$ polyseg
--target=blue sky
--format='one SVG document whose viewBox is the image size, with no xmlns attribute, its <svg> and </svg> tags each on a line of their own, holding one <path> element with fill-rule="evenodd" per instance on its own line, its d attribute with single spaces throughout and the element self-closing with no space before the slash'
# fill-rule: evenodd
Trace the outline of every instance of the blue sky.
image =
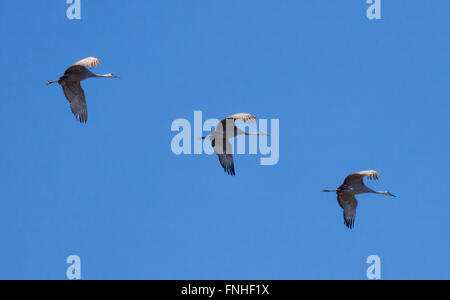
<svg viewBox="0 0 450 300">
<path fill-rule="evenodd" d="M 366 258 L 373 253 L 381 257 L 383 279 L 450 279 L 449 200 L 449 77 L 450 1 L 382 1 L 382 21 L 369 21 L 366 17 L 367 4 L 363 0 L 341 1 L 260 0 L 82 1 L 82 21 L 66 19 L 67 4 L 62 1 L 0 1 L 1 62 L 0 85 L 0 131 L 2 143 L 0 150 L 0 237 L 0 279 L 65 279 L 68 255 L 76 254 L 82 258 L 82 279 L 366 279 Z M 194 110 L 202 110 L 204 118 L 222 118 L 238 112 L 248 112 L 264 119 L 280 119 L 280 162 L 274 166 L 259 166 L 260 155 L 245 155 L 235 158 L 237 177 L 226 176 L 214 155 L 173 155 L 169 146 L 174 134 L 169 127 L 176 118 L 193 119 Z M 86 56 L 96 56 L 103 62 L 94 72 L 118 74 L 119 80 L 91 79 L 84 82 L 90 118 L 85 126 L 76 122 L 59 86 L 45 87 L 45 81 L 57 79 L 69 65 Z M 368 183 L 371 188 L 391 191 L 397 198 L 374 195 L 360 195 L 355 229 L 351 232 L 343 224 L 342 213 L 334 195 L 321 193 L 322 188 L 337 188 L 349 173 L 373 168 L 381 173 L 380 181 Z"/>
</svg>

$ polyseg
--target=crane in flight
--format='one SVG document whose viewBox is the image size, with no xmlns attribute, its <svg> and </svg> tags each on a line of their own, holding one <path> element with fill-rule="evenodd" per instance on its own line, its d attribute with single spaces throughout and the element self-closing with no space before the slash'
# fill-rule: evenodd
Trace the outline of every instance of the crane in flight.
<svg viewBox="0 0 450 300">
<path fill-rule="evenodd" d="M 242 135 L 268 135 L 260 132 L 251 133 L 243 131 L 236 127 L 236 120 L 239 120 L 243 122 L 248 124 L 256 122 L 256 116 L 246 113 L 238 113 L 220 121 L 216 128 L 214 132 L 207 136 L 202 138 L 203 140 L 208 138 L 211 142 L 214 150 L 217 155 L 218 155 L 219 161 L 225 172 L 232 176 L 235 176 L 235 171 L 233 157 L 233 151 L 232 146 L 228 140 L 237 136 Z"/>
<path fill-rule="evenodd" d="M 352 174 L 347 176 L 343 184 L 336 190 L 323 190 L 323 192 L 336 192 L 338 202 L 341 207 L 344 211 L 344 222 L 347 227 L 351 229 L 355 226 L 354 225 L 356 215 L 357 201 L 355 195 L 367 193 L 383 194 L 388 196 L 397 197 L 386 191 L 375 191 L 369 188 L 364 184 L 363 180 L 364 178 L 376 180 L 381 176 L 377 171 L 369 170 Z"/>
<path fill-rule="evenodd" d="M 88 115 L 87 112 L 87 106 L 84 92 L 81 86 L 80 82 L 91 77 L 113 78 L 117 78 L 119 77 L 109 73 L 110 74 L 99 75 L 92 72 L 88 69 L 95 67 L 100 64 L 99 58 L 89 57 L 75 63 L 66 70 L 63 76 L 61 76 L 57 81 L 48 81 L 46 84 L 47 86 L 56 82 L 62 86 L 64 94 L 70 103 L 71 109 L 77 120 L 86 124 Z"/>
</svg>

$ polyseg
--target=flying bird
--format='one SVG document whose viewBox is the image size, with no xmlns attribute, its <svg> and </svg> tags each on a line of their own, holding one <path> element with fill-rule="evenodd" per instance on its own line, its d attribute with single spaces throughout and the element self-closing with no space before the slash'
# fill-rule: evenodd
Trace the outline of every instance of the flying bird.
<svg viewBox="0 0 450 300">
<path fill-rule="evenodd" d="M 218 155 L 219 161 L 225 172 L 232 176 L 235 176 L 235 171 L 233 157 L 233 151 L 232 146 L 228 140 L 237 136 L 242 135 L 268 135 L 260 132 L 251 133 L 243 131 L 236 127 L 236 120 L 240 120 L 248 124 L 256 122 L 256 117 L 250 114 L 246 113 L 238 113 L 220 121 L 216 128 L 214 132 L 207 136 L 202 138 L 203 140 L 208 138 L 211 142 L 214 150 L 217 155 Z"/>
<path fill-rule="evenodd" d="M 368 171 L 364 171 L 352 174 L 347 177 L 342 185 L 336 190 L 323 190 L 323 192 L 336 192 L 338 202 L 341 207 L 344 211 L 344 222 L 347 227 L 351 229 L 355 226 L 354 225 L 356 215 L 357 201 L 355 195 L 367 193 L 371 193 L 380 194 L 396 197 L 387 191 L 375 191 L 369 188 L 364 184 L 363 180 L 364 178 L 376 180 L 381 176 L 377 171 L 370 170 Z"/>
<path fill-rule="evenodd" d="M 86 123 L 88 115 L 87 112 L 87 106 L 84 92 L 80 84 L 81 81 L 92 77 L 115 78 L 119 77 L 109 73 L 110 74 L 99 75 L 92 72 L 88 69 L 95 67 L 100 64 L 99 59 L 92 57 L 88 57 L 77 62 L 68 68 L 63 75 L 57 81 L 48 81 L 46 84 L 47 86 L 56 82 L 62 86 L 64 94 L 70 103 L 71 109 L 77 120 L 78 120 L 82 123 Z"/>
</svg>

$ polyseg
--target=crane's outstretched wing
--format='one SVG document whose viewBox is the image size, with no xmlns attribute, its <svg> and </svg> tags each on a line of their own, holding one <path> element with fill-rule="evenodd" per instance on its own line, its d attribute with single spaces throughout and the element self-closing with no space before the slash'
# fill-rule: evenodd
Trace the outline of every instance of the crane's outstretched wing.
<svg viewBox="0 0 450 300">
<path fill-rule="evenodd" d="M 66 97 L 70 103 L 70 107 L 77 120 L 78 120 L 82 123 L 86 123 L 88 117 L 87 110 L 87 106 L 84 92 L 79 82 L 64 82 L 63 86 L 63 90 Z"/>
<path fill-rule="evenodd" d="M 339 204 L 344 210 L 343 215 L 344 213 L 344 222 L 347 227 L 351 229 L 354 227 L 354 223 L 355 221 L 357 204 L 358 204 L 356 199 L 352 193 L 344 192 L 340 192 L 342 193 L 338 193 L 338 200 Z"/>
<path fill-rule="evenodd" d="M 230 154 L 220 154 L 219 156 L 218 154 L 219 160 L 220 162 L 226 173 L 227 173 L 232 176 L 235 176 L 235 172 L 234 165 L 233 156 Z"/>
<path fill-rule="evenodd" d="M 222 133 L 226 132 L 229 136 L 227 137 L 229 138 L 233 137 L 234 130 L 236 126 L 235 120 L 240 120 L 247 123 L 252 123 L 256 122 L 256 117 L 250 114 L 246 113 L 239 113 L 234 115 L 233 115 L 222 120 L 221 120 L 217 126 L 216 131 Z"/>
<path fill-rule="evenodd" d="M 237 114 L 230 116 L 222 120 L 221 122 L 224 126 L 226 124 L 227 120 L 230 120 L 234 126 L 234 122 L 237 120 L 240 120 L 244 122 L 251 123 L 257 122 L 256 121 L 256 117 L 253 115 L 246 113 L 237 113 Z"/>
<path fill-rule="evenodd" d="M 218 155 L 219 161 L 225 172 L 232 176 L 235 176 L 235 171 L 233 158 L 232 151 L 232 145 L 225 139 L 214 139 L 212 142 L 212 146 L 217 155 Z"/>
<path fill-rule="evenodd" d="M 345 182 L 344 180 L 344 185 L 363 184 L 363 180 L 365 176 L 366 177 L 369 179 L 377 180 L 380 176 L 380 175 L 377 171 L 369 170 L 368 171 L 364 171 L 352 174 L 346 177 Z"/>
<path fill-rule="evenodd" d="M 73 64 L 73 66 L 82 66 L 88 68 L 92 68 L 97 66 L 100 64 L 100 60 L 98 58 L 92 57 L 87 57 Z"/>
</svg>

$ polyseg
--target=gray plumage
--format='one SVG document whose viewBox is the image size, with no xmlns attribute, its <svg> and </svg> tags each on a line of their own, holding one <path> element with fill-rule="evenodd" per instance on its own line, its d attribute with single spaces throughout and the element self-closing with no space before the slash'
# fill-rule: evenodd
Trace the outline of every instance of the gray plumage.
<svg viewBox="0 0 450 300">
<path fill-rule="evenodd" d="M 202 137 L 203 140 L 207 138 L 211 141 L 213 149 L 218 156 L 219 161 L 225 172 L 232 176 L 235 176 L 235 171 L 233 157 L 233 151 L 232 146 L 228 140 L 235 137 L 239 135 L 267 135 L 259 132 L 253 133 L 245 132 L 236 127 L 235 121 L 238 120 L 249 123 L 253 123 L 256 122 L 256 117 L 250 114 L 246 113 L 239 113 L 226 118 L 219 122 L 217 126 L 215 131 L 206 137 Z"/>
<path fill-rule="evenodd" d="M 347 176 L 343 184 L 336 190 L 323 190 L 323 192 L 336 192 L 338 202 L 341 207 L 344 211 L 344 222 L 347 227 L 351 229 L 354 227 L 355 220 L 356 214 L 356 210 L 358 203 L 355 195 L 366 193 L 370 193 L 381 194 L 396 197 L 387 191 L 375 191 L 369 188 L 365 185 L 363 181 L 364 177 L 368 177 L 366 178 L 376 180 L 381 176 L 377 171 L 370 170 L 356 173 Z"/>
<path fill-rule="evenodd" d="M 114 78 L 118 78 L 118 77 L 110 73 L 109 74 L 99 75 L 92 72 L 87 68 L 92 68 L 100 64 L 99 58 L 89 57 L 75 63 L 66 70 L 63 76 L 61 76 L 57 81 L 48 81 L 46 84 L 47 86 L 56 82 L 62 86 L 65 95 L 70 104 L 71 109 L 77 120 L 78 120 L 82 123 L 86 123 L 88 118 L 87 107 L 84 91 L 81 86 L 80 82 L 91 77 Z"/>
</svg>

